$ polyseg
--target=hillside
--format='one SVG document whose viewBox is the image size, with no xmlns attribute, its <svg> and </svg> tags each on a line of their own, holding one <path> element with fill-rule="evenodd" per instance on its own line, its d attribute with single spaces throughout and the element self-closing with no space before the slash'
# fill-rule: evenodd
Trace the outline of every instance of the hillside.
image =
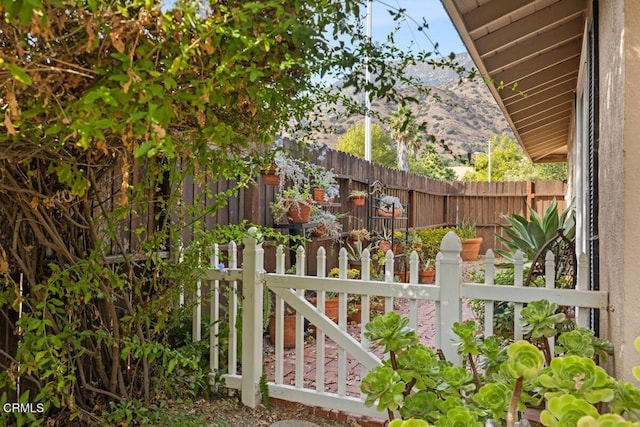
<svg viewBox="0 0 640 427">
<path fill-rule="evenodd" d="M 432 94 L 426 98 L 411 87 L 400 88 L 402 92 L 418 98 L 420 103 L 409 105 L 419 122 L 427 122 L 427 132 L 434 135 L 437 140 L 443 139 L 456 155 L 484 150 L 487 141 L 491 136 L 505 132 L 512 134 L 508 124 L 482 78 L 460 83 L 457 75 L 451 70 L 434 69 L 426 65 L 418 65 L 407 70 L 412 76 L 432 88 Z M 323 120 L 326 126 L 332 125 L 332 132 L 313 135 L 317 141 L 335 147 L 339 136 L 355 124 L 364 122 L 364 116 L 355 116 L 339 119 L 334 115 L 324 115 Z M 384 118 L 389 118 L 398 106 L 374 100 L 371 107 Z M 460 54 L 456 56 L 460 63 L 468 67 L 473 66 L 468 54 Z M 384 129 L 389 129 L 383 124 Z M 379 121 L 373 119 L 374 123 Z"/>
</svg>

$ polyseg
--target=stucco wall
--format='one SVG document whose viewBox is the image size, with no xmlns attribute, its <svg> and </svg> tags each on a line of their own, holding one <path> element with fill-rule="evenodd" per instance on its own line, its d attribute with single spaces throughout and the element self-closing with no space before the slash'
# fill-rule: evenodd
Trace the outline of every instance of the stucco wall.
<svg viewBox="0 0 640 427">
<path fill-rule="evenodd" d="M 601 288 L 609 291 L 612 310 L 605 326 L 608 338 L 613 342 L 615 354 L 613 370 L 617 377 L 632 381 L 631 368 L 635 365 L 640 365 L 640 356 L 633 347 L 634 338 L 640 335 L 640 143 L 636 140 L 640 134 L 640 82 L 637 77 L 637 72 L 640 68 L 640 30 L 637 25 L 640 20 L 640 0 L 601 0 L 599 9 L 600 93 L 599 191 L 600 195 L 599 227 L 600 247 L 600 272 Z"/>
</svg>

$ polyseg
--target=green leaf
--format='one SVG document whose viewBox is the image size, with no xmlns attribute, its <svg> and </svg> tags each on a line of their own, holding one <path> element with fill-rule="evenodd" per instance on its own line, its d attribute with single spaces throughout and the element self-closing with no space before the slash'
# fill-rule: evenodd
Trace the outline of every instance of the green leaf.
<svg viewBox="0 0 640 427">
<path fill-rule="evenodd" d="M 14 64 L 5 62 L 5 66 L 7 70 L 11 73 L 14 79 L 26 85 L 31 85 L 32 81 L 31 77 L 20 67 Z"/>
<path fill-rule="evenodd" d="M 144 142 L 136 151 L 134 155 L 137 158 L 141 157 L 145 155 L 155 146 L 155 142 L 151 140 L 147 140 L 149 141 Z"/>
</svg>

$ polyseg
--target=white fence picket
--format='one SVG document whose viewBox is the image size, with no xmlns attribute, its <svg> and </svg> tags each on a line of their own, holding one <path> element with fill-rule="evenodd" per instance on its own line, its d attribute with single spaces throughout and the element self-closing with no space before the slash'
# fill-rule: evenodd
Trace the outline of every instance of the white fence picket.
<svg viewBox="0 0 640 427">
<path fill-rule="evenodd" d="M 230 374 L 233 375 L 237 374 L 238 338 L 237 330 L 235 326 L 237 324 L 238 308 L 238 286 L 237 281 L 232 281 L 228 299 L 229 315 L 229 348 L 228 369 Z M 237 243 L 230 241 L 227 252 L 229 268 L 237 269 Z"/>
<path fill-rule="evenodd" d="M 555 259 L 554 254 L 549 250 L 545 256 L 545 289 L 555 289 L 556 285 L 555 280 Z M 550 354 L 553 358 L 554 355 L 555 343 L 555 337 L 548 337 L 547 340 L 549 347 Z M 517 322 L 520 319 L 516 319 Z"/>
<path fill-rule="evenodd" d="M 514 257 L 514 288 L 522 288 L 524 280 L 523 276 L 524 272 L 524 257 L 522 252 L 518 250 Z M 514 340 L 519 340 L 523 338 L 523 334 L 521 322 L 519 320 L 521 316 L 521 312 L 523 307 L 523 304 L 519 302 L 514 302 Z"/>
<path fill-rule="evenodd" d="M 210 321 L 212 322 L 209 333 L 210 345 L 210 368 L 212 375 L 210 375 L 210 381 L 211 385 L 214 385 L 215 377 L 219 369 L 219 281 L 217 280 L 208 281 L 210 289 Z M 216 268 L 219 262 L 219 249 L 218 244 L 214 244 L 214 252 L 210 259 L 210 269 Z"/>
<path fill-rule="evenodd" d="M 325 359 L 325 336 L 324 331 L 316 328 L 316 391 L 323 392 L 325 388 L 325 371 L 324 367 Z M 326 276 L 326 252 L 322 246 L 317 255 L 317 267 L 316 276 L 322 278 Z M 316 294 L 316 306 L 321 313 L 325 313 L 325 306 L 326 296 L 324 291 L 318 291 Z M 345 249 L 342 247 L 341 251 Z"/>
<path fill-rule="evenodd" d="M 485 299 L 484 304 L 485 313 L 484 322 L 484 336 L 487 337 L 494 335 L 494 301 L 486 301 Z M 495 259 L 493 251 L 489 249 L 486 254 L 485 263 L 485 285 L 494 285 L 495 273 Z"/>
</svg>

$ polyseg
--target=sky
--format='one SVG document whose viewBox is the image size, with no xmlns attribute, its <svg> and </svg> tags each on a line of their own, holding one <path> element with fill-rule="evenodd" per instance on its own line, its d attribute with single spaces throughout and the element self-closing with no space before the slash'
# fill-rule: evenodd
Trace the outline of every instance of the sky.
<svg viewBox="0 0 640 427">
<path fill-rule="evenodd" d="M 372 27 L 372 37 L 374 41 L 382 39 L 395 28 L 395 23 L 387 10 L 391 8 L 400 9 L 406 9 L 405 13 L 409 18 L 402 24 L 400 32 L 396 34 L 396 44 L 406 49 L 413 41 L 418 50 L 434 51 L 433 43 L 437 43 L 439 52 L 443 55 L 447 55 L 452 52 L 457 53 L 467 52 L 447 14 L 439 0 L 373 0 Z M 416 29 L 423 21 L 423 17 L 429 25 L 425 33 Z"/>
</svg>

